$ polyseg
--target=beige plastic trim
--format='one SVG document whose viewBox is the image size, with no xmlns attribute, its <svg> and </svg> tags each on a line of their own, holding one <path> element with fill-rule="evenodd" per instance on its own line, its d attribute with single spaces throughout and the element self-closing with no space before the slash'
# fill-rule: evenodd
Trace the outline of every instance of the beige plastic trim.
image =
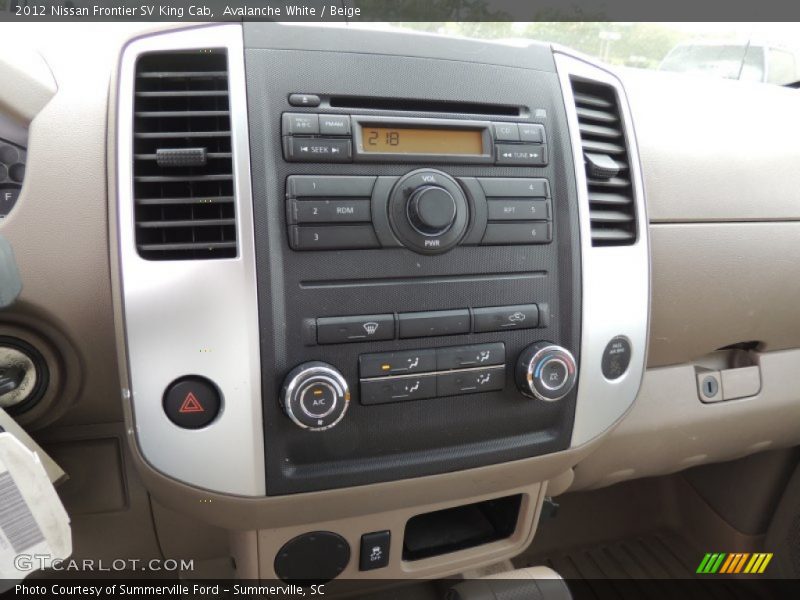
<svg viewBox="0 0 800 600">
<path fill-rule="evenodd" d="M 343 536 L 350 545 L 351 555 L 350 562 L 339 577 L 343 579 L 381 580 L 394 579 L 443 577 L 513 557 L 523 551 L 532 541 L 544 496 L 544 485 L 534 484 L 497 493 L 479 496 L 465 500 L 436 503 L 426 503 L 394 510 L 330 521 L 315 522 L 313 526 L 301 524 L 286 528 L 258 531 L 258 548 L 261 577 L 276 578 L 273 566 L 274 559 L 283 544 L 301 534 L 314 530 L 331 531 Z M 406 523 L 412 516 L 460 505 L 515 494 L 523 494 L 517 526 L 511 537 L 477 547 L 416 561 L 402 561 L 402 547 Z M 388 567 L 363 572 L 359 570 L 360 539 L 362 534 L 385 530 L 392 532 Z M 362 507 L 369 497 L 365 495 L 360 503 Z"/>
<path fill-rule="evenodd" d="M 652 273 L 651 327 L 648 366 L 652 367 L 693 361 L 723 347 L 742 342 L 757 341 L 765 351 L 800 348 L 800 321 L 796 299 L 800 297 L 800 222 L 657 224 L 650 227 Z"/>
<path fill-rule="evenodd" d="M 671 473 L 701 464 L 726 461 L 770 449 L 790 447 L 800 442 L 800 349 L 756 355 L 761 375 L 761 390 L 756 396 L 707 404 L 699 401 L 694 366 L 690 364 L 648 370 L 634 407 L 614 432 L 595 453 L 583 460 L 575 469 L 575 480 L 570 491 L 605 486 L 625 480 Z"/>
<path fill-rule="evenodd" d="M 0 112 L 4 112 L 22 124 L 28 125 L 51 99 L 58 89 L 53 74 L 45 60 L 39 53 L 29 49 L 0 45 L 0 82 Z"/>
<path fill-rule="evenodd" d="M 800 220 L 800 203 L 797 199 L 797 191 L 800 187 L 800 143 L 800 121 L 797 117 L 799 95 L 797 90 L 762 84 L 635 69 L 619 71 L 629 98 L 636 128 L 644 176 L 650 222 Z"/>
</svg>

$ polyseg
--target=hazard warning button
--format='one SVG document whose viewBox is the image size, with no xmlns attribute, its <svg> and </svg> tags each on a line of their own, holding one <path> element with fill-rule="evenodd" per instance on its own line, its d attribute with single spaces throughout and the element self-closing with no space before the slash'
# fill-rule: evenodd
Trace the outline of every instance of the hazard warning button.
<svg viewBox="0 0 800 600">
<path fill-rule="evenodd" d="M 169 419 L 178 426 L 188 429 L 196 429 L 204 427 L 213 421 L 220 411 L 221 403 L 221 395 L 215 384 L 206 378 L 195 376 L 186 376 L 175 381 L 167 387 L 163 400 L 164 410 Z"/>
</svg>

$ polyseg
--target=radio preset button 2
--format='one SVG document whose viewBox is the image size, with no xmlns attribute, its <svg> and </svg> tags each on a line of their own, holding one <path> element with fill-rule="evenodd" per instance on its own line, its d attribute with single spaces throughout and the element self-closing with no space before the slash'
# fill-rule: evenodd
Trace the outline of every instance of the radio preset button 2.
<svg viewBox="0 0 800 600">
<path fill-rule="evenodd" d="M 300 223 L 331 223 L 354 222 L 371 222 L 371 204 L 369 199 L 345 199 L 333 198 L 331 199 L 309 200 L 290 200 L 288 204 L 288 211 L 289 223 L 293 224 Z"/>
</svg>

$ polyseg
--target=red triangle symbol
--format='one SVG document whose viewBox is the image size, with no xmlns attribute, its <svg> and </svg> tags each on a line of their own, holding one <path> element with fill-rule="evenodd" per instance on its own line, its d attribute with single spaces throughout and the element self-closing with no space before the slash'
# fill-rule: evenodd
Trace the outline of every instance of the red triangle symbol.
<svg viewBox="0 0 800 600">
<path fill-rule="evenodd" d="M 189 392 L 180 407 L 178 412 L 183 414 L 190 413 L 205 412 L 205 410 L 196 397 L 192 392 Z"/>
</svg>

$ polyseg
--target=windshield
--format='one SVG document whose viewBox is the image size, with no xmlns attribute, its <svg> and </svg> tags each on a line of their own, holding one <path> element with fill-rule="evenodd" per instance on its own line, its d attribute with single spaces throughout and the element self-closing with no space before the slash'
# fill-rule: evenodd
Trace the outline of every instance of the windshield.
<svg viewBox="0 0 800 600">
<path fill-rule="evenodd" d="M 800 80 L 800 23 L 649 23 L 617 22 L 538 22 L 532 23 L 510 22 L 403 22 L 390 26 L 442 34 L 494 40 L 519 46 L 533 40 L 561 44 L 615 65 L 688 73 L 703 76 L 785 85 Z"/>
</svg>

